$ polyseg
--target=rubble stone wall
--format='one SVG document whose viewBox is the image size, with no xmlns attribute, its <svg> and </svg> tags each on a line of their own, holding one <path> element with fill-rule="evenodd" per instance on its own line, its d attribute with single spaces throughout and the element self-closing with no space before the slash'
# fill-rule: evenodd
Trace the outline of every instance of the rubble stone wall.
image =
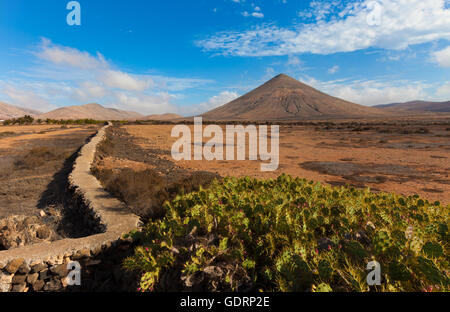
<svg viewBox="0 0 450 312">
<path fill-rule="evenodd" d="M 104 265 L 105 256 L 126 250 L 131 245 L 130 241 L 122 238 L 123 234 L 139 227 L 139 217 L 129 212 L 122 202 L 110 196 L 102 187 L 100 183 L 91 172 L 91 166 L 94 160 L 97 145 L 105 138 L 105 130 L 112 125 L 108 124 L 99 130 L 97 134 L 81 150 L 75 162 L 72 172 L 69 177 L 70 187 L 74 192 L 74 200 L 79 203 L 80 218 L 83 218 L 85 226 L 92 227 L 93 231 L 100 234 L 74 239 L 64 239 L 52 242 L 35 244 L 5 251 L 0 251 L 0 292 L 53 291 L 60 291 L 67 287 L 68 264 L 74 261 L 80 262 L 82 275 L 92 280 L 84 281 L 95 286 L 95 281 L 85 273 L 95 270 L 96 266 Z M 124 277 L 116 272 L 113 277 L 119 281 Z"/>
</svg>

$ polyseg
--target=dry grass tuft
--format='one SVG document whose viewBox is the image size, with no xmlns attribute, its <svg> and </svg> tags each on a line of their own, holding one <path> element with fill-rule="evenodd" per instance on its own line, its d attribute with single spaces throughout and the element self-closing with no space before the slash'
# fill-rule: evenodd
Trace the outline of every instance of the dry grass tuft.
<svg viewBox="0 0 450 312">
<path fill-rule="evenodd" d="M 218 176 L 207 172 L 197 172 L 187 175 L 181 175 L 174 179 L 170 179 L 165 176 L 160 176 L 154 170 L 150 169 L 142 171 L 136 171 L 130 168 L 113 169 L 102 169 L 94 168 L 94 173 L 101 181 L 107 191 L 127 204 L 130 209 L 136 214 L 145 218 L 156 218 L 164 216 L 163 203 L 181 193 L 187 193 L 198 190 L 200 185 L 205 186 Z"/>
<path fill-rule="evenodd" d="M 67 152 L 59 150 L 55 148 L 41 147 L 34 147 L 20 159 L 16 160 L 14 164 L 17 169 L 32 169 L 43 166 L 47 162 L 56 160 L 60 160 L 68 158 L 70 156 Z"/>
</svg>

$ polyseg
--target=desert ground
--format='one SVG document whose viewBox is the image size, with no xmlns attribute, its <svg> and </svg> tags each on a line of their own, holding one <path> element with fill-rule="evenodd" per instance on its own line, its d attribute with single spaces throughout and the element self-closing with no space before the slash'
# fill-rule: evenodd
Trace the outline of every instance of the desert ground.
<svg viewBox="0 0 450 312">
<path fill-rule="evenodd" d="M 67 187 L 67 177 L 71 170 L 73 161 L 77 152 L 90 136 L 96 133 L 98 126 L 29 125 L 31 126 L 6 126 L 0 127 L 0 248 L 11 248 L 25 244 L 33 243 L 30 239 L 33 235 L 29 235 L 28 230 L 36 226 L 44 228 L 39 235 L 43 238 L 51 240 L 57 239 L 67 234 L 59 229 L 64 215 L 65 198 Z"/>
<path fill-rule="evenodd" d="M 191 171 L 203 171 L 222 176 L 248 176 L 260 178 L 274 178 L 284 173 L 337 186 L 348 184 L 357 187 L 368 187 L 374 191 L 394 192 L 406 195 L 418 194 L 429 201 L 439 201 L 444 204 L 450 204 L 450 168 L 449 164 L 450 152 L 450 125 L 448 119 L 428 121 L 424 120 L 403 121 L 337 122 L 313 123 L 302 125 L 281 125 L 280 130 L 280 162 L 278 170 L 271 172 L 260 172 L 260 161 L 174 161 L 170 155 L 171 146 L 177 139 L 170 136 L 173 125 L 123 125 L 121 135 L 126 139 L 122 140 L 142 150 L 131 158 L 125 155 L 105 158 L 101 165 L 112 168 L 131 168 L 137 171 L 154 168 L 160 174 L 164 174 L 154 158 L 158 158 L 160 163 L 170 163 L 176 167 Z M 152 155 L 153 160 L 150 162 L 148 155 Z"/>
</svg>

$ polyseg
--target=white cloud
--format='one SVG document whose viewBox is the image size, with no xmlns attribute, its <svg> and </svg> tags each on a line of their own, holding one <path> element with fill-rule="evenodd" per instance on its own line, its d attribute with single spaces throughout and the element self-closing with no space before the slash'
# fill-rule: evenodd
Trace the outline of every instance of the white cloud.
<svg viewBox="0 0 450 312">
<path fill-rule="evenodd" d="M 448 46 L 448 47 L 440 51 L 435 52 L 433 53 L 433 57 L 434 61 L 438 63 L 441 67 L 450 67 L 450 46 Z"/>
<path fill-rule="evenodd" d="M 436 93 L 438 98 L 443 101 L 449 101 L 450 99 L 450 82 L 446 82 L 437 89 L 437 93 Z"/>
<path fill-rule="evenodd" d="M 228 103 L 234 100 L 239 97 L 238 93 L 230 91 L 224 91 L 210 98 L 207 102 L 201 103 L 197 105 L 182 108 L 184 115 L 199 115 L 206 112 L 223 105 Z"/>
<path fill-rule="evenodd" d="M 334 74 L 339 71 L 340 67 L 337 65 L 334 66 L 328 69 L 328 73 L 330 74 Z"/>
<path fill-rule="evenodd" d="M 146 114 L 177 112 L 178 108 L 172 102 L 178 96 L 177 92 L 199 87 L 214 81 L 197 78 L 189 78 L 169 77 L 158 75 L 136 74 L 119 70 L 99 53 L 95 56 L 71 47 L 59 46 L 47 39 L 43 39 L 33 54 L 39 61 L 33 66 L 23 71 L 18 71 L 16 76 L 0 81 L 0 95 L 5 101 L 12 104 L 46 112 L 62 105 L 77 105 L 92 102 L 97 102 L 106 106 L 113 106 L 120 109 L 133 110 Z"/>
<path fill-rule="evenodd" d="M 130 75 L 130 74 L 119 71 L 113 70 L 107 70 L 102 73 L 99 78 L 103 82 L 104 82 L 106 86 L 114 88 L 118 88 L 123 90 L 134 91 L 143 91 L 149 88 L 153 83 L 150 78 L 139 79 L 138 77 Z"/>
<path fill-rule="evenodd" d="M 179 110 L 170 102 L 174 96 L 166 92 L 161 92 L 156 94 L 150 95 L 142 93 L 124 92 L 114 92 L 114 98 L 112 101 L 112 105 L 118 108 L 128 110 L 140 112 L 144 114 L 151 114 L 174 113 Z"/>
<path fill-rule="evenodd" d="M 236 92 L 224 91 L 219 94 L 210 98 L 208 102 L 210 104 L 211 108 L 212 109 L 230 102 L 231 101 L 239 97 L 239 96 Z"/>
<path fill-rule="evenodd" d="M 253 12 L 251 15 L 256 18 L 263 18 L 264 16 L 264 14 L 260 12 Z"/>
<path fill-rule="evenodd" d="M 419 82 L 403 81 L 390 81 L 388 82 L 375 80 L 353 81 L 344 80 L 326 81 L 320 81 L 310 77 L 304 77 L 303 79 L 306 83 L 323 92 L 342 99 L 359 104 L 370 106 L 381 104 L 400 102 L 404 102 L 430 98 L 425 90 L 428 86 Z"/>
<path fill-rule="evenodd" d="M 28 90 L 24 90 L 24 85 L 20 89 L 10 84 L 8 84 L 3 88 L 2 92 L 6 95 L 11 99 L 11 104 L 19 107 L 37 110 L 38 111 L 43 112 L 54 109 L 56 108 L 46 99 L 42 96 L 32 91 Z"/>
<path fill-rule="evenodd" d="M 79 99 L 83 101 L 93 101 L 97 99 L 101 98 L 105 96 L 107 92 L 105 88 L 101 85 L 95 82 L 89 81 L 85 81 L 81 83 L 80 84 L 79 88 L 75 88 L 74 91 L 75 98 Z"/>
<path fill-rule="evenodd" d="M 77 68 L 85 69 L 102 68 L 107 67 L 107 63 L 102 55 L 97 51 L 97 57 L 92 56 L 87 52 L 83 52 L 73 48 L 60 46 L 53 44 L 49 39 L 43 38 L 41 43 L 40 50 L 35 54 L 40 58 L 47 61 L 57 65 L 65 65 Z"/>
<path fill-rule="evenodd" d="M 196 42 L 207 51 L 217 51 L 225 55 L 250 56 L 263 56 L 286 55 L 302 53 L 328 54 L 340 52 L 347 52 L 374 47 L 388 49 L 400 50 L 412 45 L 429 42 L 439 39 L 445 39 L 450 40 L 450 10 L 445 8 L 443 0 L 397 0 L 377 0 L 380 9 L 374 10 L 370 3 L 374 3 L 374 0 L 352 2 L 327 21 L 320 17 L 315 23 L 294 25 L 288 29 L 267 24 L 242 32 L 235 32 L 231 31 L 219 33 L 209 38 Z M 323 10 L 318 13 L 325 14 Z"/>
<path fill-rule="evenodd" d="M 254 7 L 254 12 L 250 13 L 247 11 L 242 12 L 242 14 L 244 17 L 248 17 L 251 16 L 257 18 L 263 18 L 264 16 L 264 14 L 262 12 L 260 7 L 259 6 L 255 6 L 257 7 Z"/>
</svg>

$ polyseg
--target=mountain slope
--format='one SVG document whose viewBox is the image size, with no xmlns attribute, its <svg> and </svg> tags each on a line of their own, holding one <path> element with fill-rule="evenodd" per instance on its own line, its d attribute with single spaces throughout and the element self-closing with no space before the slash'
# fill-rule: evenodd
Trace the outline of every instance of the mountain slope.
<svg viewBox="0 0 450 312">
<path fill-rule="evenodd" d="M 380 105 L 375 106 L 378 108 L 387 109 L 392 109 L 406 111 L 412 111 L 435 112 L 450 112 L 450 101 L 444 102 L 417 101 L 410 101 L 412 102 L 400 103 L 396 103 Z"/>
<path fill-rule="evenodd" d="M 363 106 L 330 96 L 292 78 L 282 73 L 261 86 L 231 102 L 202 115 L 205 119 L 216 120 L 288 120 L 318 118 L 336 118 L 359 117 L 386 116 L 384 115 L 392 114 L 380 109 Z"/>
<path fill-rule="evenodd" d="M 142 120 L 147 120 L 162 121 L 178 119 L 179 118 L 183 118 L 183 116 L 176 114 L 166 113 L 168 114 L 156 114 L 143 117 Z"/>
<path fill-rule="evenodd" d="M 110 108 L 106 108 L 98 104 L 95 103 L 78 106 L 63 107 L 44 114 L 38 115 L 37 118 L 44 119 L 61 119 L 65 120 L 70 119 L 84 119 L 107 120 L 134 120 L 139 119 L 143 117 L 143 115 L 134 112 L 130 112 L 117 109 Z"/>
<path fill-rule="evenodd" d="M 1 102 L 0 103 L 0 120 L 4 120 L 9 119 L 21 117 L 28 115 L 34 116 L 35 115 L 40 114 L 40 112 L 34 110 L 18 107 Z"/>
</svg>

